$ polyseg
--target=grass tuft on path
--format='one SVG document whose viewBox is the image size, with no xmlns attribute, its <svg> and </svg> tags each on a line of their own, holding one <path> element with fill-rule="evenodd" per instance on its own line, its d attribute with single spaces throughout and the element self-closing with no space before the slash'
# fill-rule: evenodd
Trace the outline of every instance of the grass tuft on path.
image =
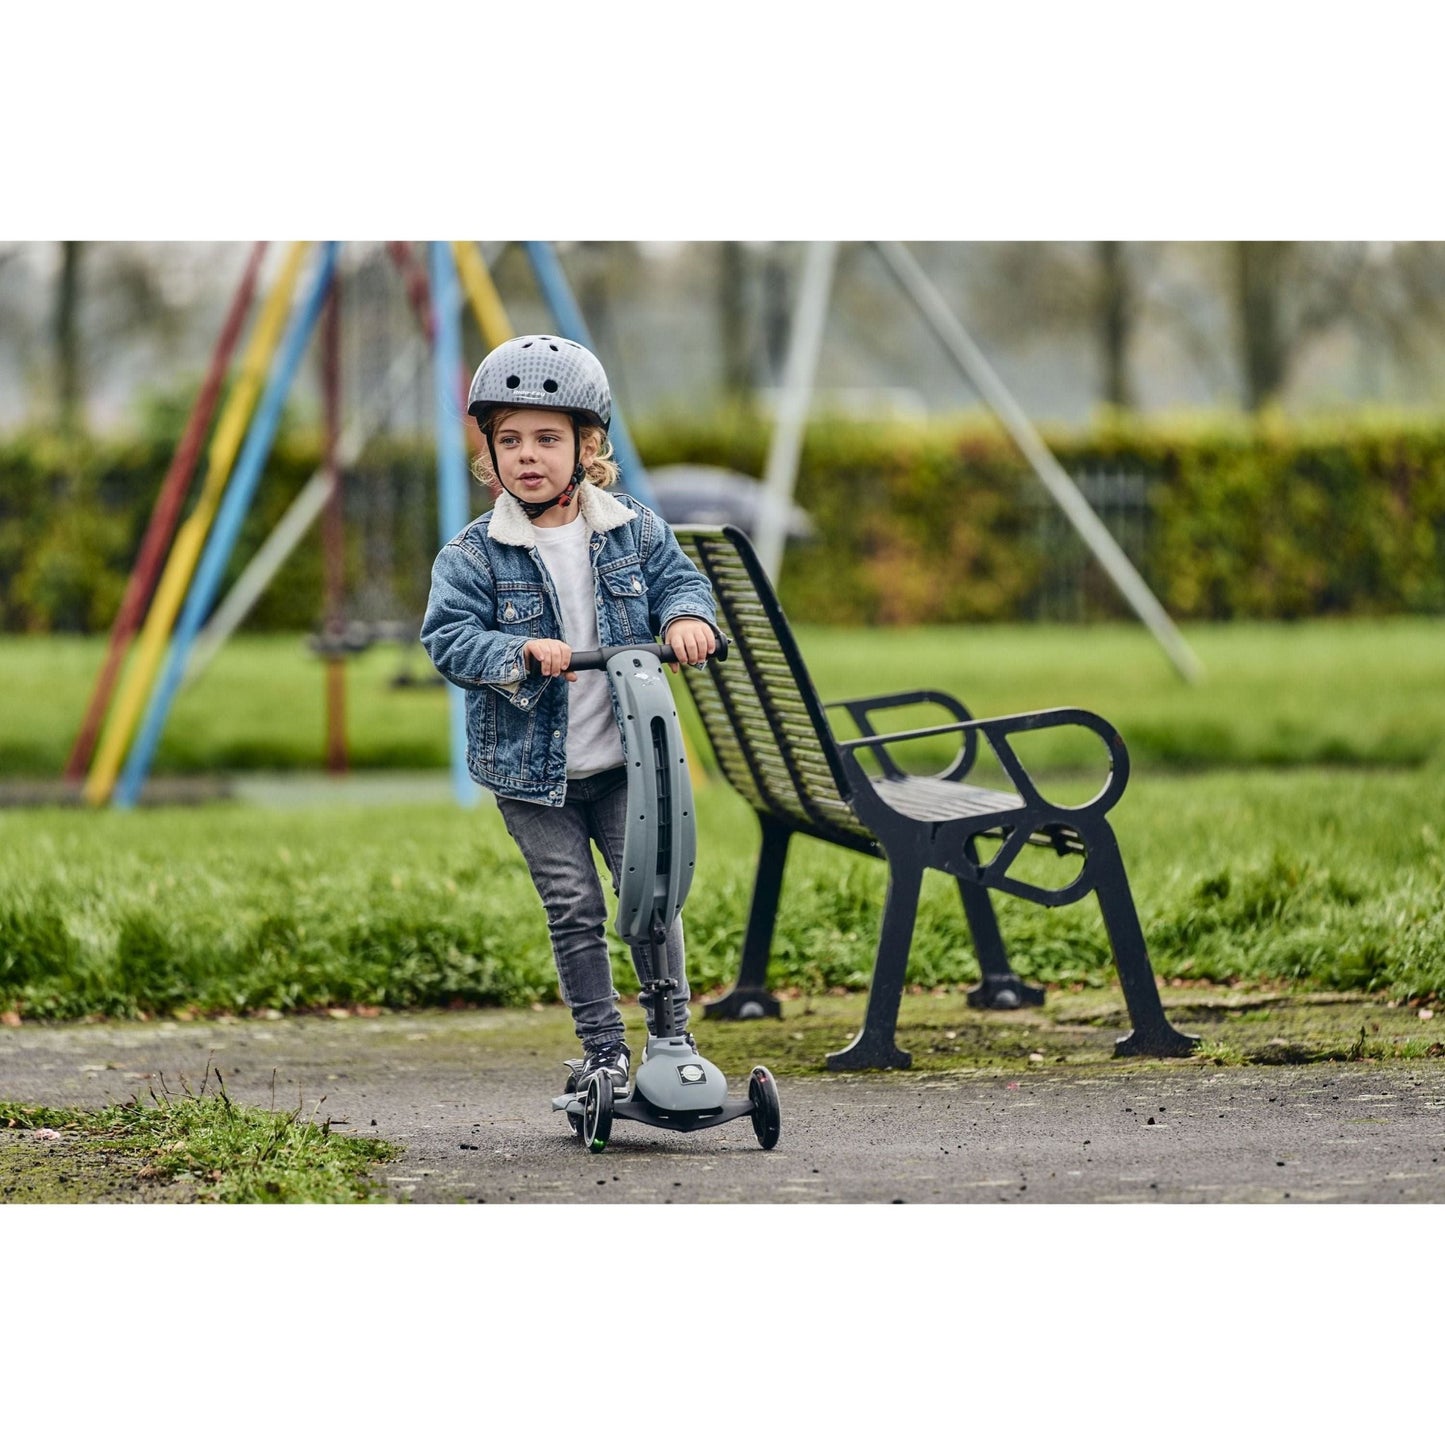
<svg viewBox="0 0 1445 1445">
<path fill-rule="evenodd" d="M 93 1111 L 0 1101 L 0 1127 L 35 1132 L 48 1141 L 58 1134 L 61 1141 L 80 1150 L 129 1159 L 136 1180 L 182 1185 L 184 1198 L 211 1203 L 353 1203 L 382 1198 L 382 1191 L 369 1175 L 374 1166 L 398 1155 L 399 1148 L 382 1140 L 334 1134 L 329 1119 L 317 1119 L 320 1103 L 304 1118 L 301 1108 L 282 1113 L 236 1104 L 229 1098 L 219 1071 L 214 1074 L 216 1088 L 209 1090 L 210 1072 L 199 1093 L 151 1092 L 149 1103 L 138 1099 Z"/>
</svg>

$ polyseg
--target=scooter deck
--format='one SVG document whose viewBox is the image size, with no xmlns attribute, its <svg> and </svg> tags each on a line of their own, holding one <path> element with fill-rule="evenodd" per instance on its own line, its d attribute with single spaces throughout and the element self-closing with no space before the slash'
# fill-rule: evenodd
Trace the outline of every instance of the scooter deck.
<svg viewBox="0 0 1445 1445">
<path fill-rule="evenodd" d="M 753 1103 L 749 1099 L 729 1100 L 716 1108 L 692 1111 L 665 1111 L 657 1108 L 637 1091 L 628 1099 L 613 1104 L 613 1119 L 625 1119 L 682 1132 L 690 1132 L 716 1126 L 754 1113 Z"/>
<path fill-rule="evenodd" d="M 752 1114 L 755 1108 L 751 1099 L 731 1099 L 716 1108 L 691 1111 L 665 1111 L 657 1108 L 635 1090 L 627 1098 L 615 1099 L 612 1108 L 613 1119 L 623 1119 L 682 1132 L 691 1132 L 723 1124 Z M 552 1099 L 552 1109 L 581 1117 L 584 1107 L 584 1099 L 582 1094 L 563 1094 Z"/>
</svg>

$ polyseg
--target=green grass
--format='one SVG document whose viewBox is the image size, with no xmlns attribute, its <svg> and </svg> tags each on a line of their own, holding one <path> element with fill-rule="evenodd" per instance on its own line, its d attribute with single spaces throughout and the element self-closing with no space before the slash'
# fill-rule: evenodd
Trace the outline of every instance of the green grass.
<svg viewBox="0 0 1445 1445">
<path fill-rule="evenodd" d="M 0 812 L 0 1012 L 31 1019 L 202 1015 L 277 1010 L 525 1004 L 557 998 L 544 918 L 526 872 L 493 807 L 466 811 L 447 805 L 269 810 L 227 805 L 91 814 L 66 808 Z M 1410 1002 L 1445 993 L 1445 772 L 1305 768 L 1137 777 L 1113 815 L 1160 980 L 1371 992 Z M 799 838 L 790 857 L 774 950 L 774 981 L 812 995 L 867 987 L 887 876 L 882 862 Z M 756 854 L 757 828 L 744 804 L 719 783 L 697 796 L 702 849 L 687 912 L 689 975 L 698 994 L 724 987 L 736 970 Z M 1092 900 L 1054 911 L 1002 897 L 999 917 L 1018 972 L 1059 987 L 1109 986 L 1114 978 L 1106 936 Z M 978 968 L 950 879 L 927 877 L 908 978 L 922 988 L 975 982 Z M 621 989 L 633 977 L 614 938 Z"/>
<path fill-rule="evenodd" d="M 1189 627 L 1185 634 L 1207 669 L 1203 684 L 1187 686 L 1142 626 L 1123 624 L 1083 627 L 1007 625 L 866 631 L 800 628 L 800 645 L 823 699 L 923 686 L 951 692 L 979 716 L 1068 705 L 1097 710 L 1122 732 L 1136 767 L 1414 766 L 1445 763 L 1445 622 L 1428 618 Z M 319 768 L 325 759 L 324 671 L 300 637 L 240 637 L 228 644 L 201 679 L 178 695 L 154 762 L 157 774 L 223 770 Z M 58 777 L 70 753 L 104 652 L 103 638 L 0 637 L 0 673 L 13 704 L 0 710 L 0 776 Z M 431 668 L 421 649 L 381 645 L 348 663 L 348 736 L 355 768 L 446 767 L 448 740 L 446 696 L 441 688 L 390 686 L 400 671 L 425 679 Z M 889 727 L 941 719 L 921 711 L 888 718 Z M 945 743 L 918 745 L 920 762 L 946 758 Z M 1065 746 L 1053 754 L 1077 763 L 1085 754 Z"/>
<path fill-rule="evenodd" d="M 517 1004 L 536 998 L 552 983 L 543 924 L 523 908 L 522 882 L 502 850 L 512 848 L 493 809 L 483 822 L 450 808 L 368 810 L 355 817 L 322 808 L 284 815 L 223 804 L 213 808 L 88 815 L 72 810 L 0 813 L 0 995 L 31 1017 L 133 1016 L 357 1005 L 405 1007 L 430 1003 Z"/>
<path fill-rule="evenodd" d="M 319 768 L 324 765 L 326 741 L 325 670 L 300 636 L 233 638 L 201 677 L 177 694 L 154 762 L 158 775 L 224 770 Z M 25 705 L 0 710 L 0 776 L 56 777 L 62 773 L 84 716 L 105 651 L 104 638 L 7 636 L 0 639 L 0 676 Z M 378 645 L 348 663 L 348 737 L 353 766 L 372 768 L 446 766 L 448 730 L 445 689 L 431 686 L 392 687 L 391 680 L 404 671 L 421 680 L 435 675 L 419 645 L 405 653 L 395 645 Z"/>
<path fill-rule="evenodd" d="M 71 1175 L 93 1173 L 112 1189 L 116 1179 L 183 1186 L 183 1197 L 204 1203 L 349 1203 L 376 1199 L 382 1192 L 368 1174 L 374 1165 L 397 1156 L 398 1148 L 384 1141 L 332 1134 L 329 1121 L 302 1116 L 301 1108 L 284 1114 L 232 1103 L 219 1074 L 211 1091 L 209 1073 L 199 1093 L 151 1095 L 151 1103 L 138 1100 L 97 1110 L 36 1106 L 0 1101 L 0 1128 L 23 1130 L 51 1129 L 81 1153 L 81 1162 L 67 1165 Z M 87 1171 L 84 1156 L 105 1167 Z M 22 1161 L 29 1175 L 32 1161 Z"/>
<path fill-rule="evenodd" d="M 926 685 L 959 695 L 979 716 L 1069 704 L 1097 709 L 1124 733 L 1134 774 L 1114 818 L 1158 975 L 1166 980 L 1367 991 L 1406 1001 L 1445 993 L 1445 651 L 1434 619 L 1189 628 L 1208 675 L 1201 687 L 1184 685 L 1142 627 L 991 627 L 859 632 L 804 629 L 801 640 L 824 699 Z M 431 806 L 262 810 L 226 804 L 198 809 L 0 811 L 0 1012 L 32 1019 L 212 1014 L 321 1008 L 518 1005 L 557 996 L 544 920 L 528 877 L 494 810 Z M 241 638 L 178 703 L 157 762 L 170 770 L 319 767 L 324 733 L 323 672 L 298 638 Z M 811 995 L 867 987 L 886 877 L 882 863 L 799 838 L 792 851 L 773 956 L 776 983 Z M 59 775 L 104 649 L 100 639 L 0 639 L 0 664 L 12 704 L 0 710 L 0 773 Z M 690 973 L 696 992 L 721 989 L 734 974 L 751 886 L 758 832 L 747 808 L 720 782 L 699 793 L 703 852 L 687 913 Z M 388 685 L 403 663 L 396 647 L 380 647 L 350 664 L 351 755 L 357 767 L 446 766 L 446 700 L 442 689 Z M 1002 898 L 999 916 L 1017 968 L 1025 977 L 1063 987 L 1108 986 L 1113 976 L 1104 930 L 1091 900 L 1054 912 Z M 973 982 L 977 967 L 951 881 L 931 874 L 924 891 L 909 980 L 923 988 Z M 1045 771 L 1045 793 L 1075 803 L 1099 786 L 1102 748 L 1090 735 L 1071 729 L 1024 756 Z M 910 764 L 936 767 L 951 750 L 943 743 L 918 744 Z M 880 721 L 885 728 L 938 719 L 916 708 Z M 1064 867 L 1027 849 L 1029 870 Z M 621 987 L 632 978 L 617 944 Z"/>
<path fill-rule="evenodd" d="M 1136 766 L 1180 768 L 1331 765 L 1410 766 L 1445 762 L 1445 619 L 1401 618 L 1364 621 L 1191 625 L 1184 633 L 1206 670 L 1200 684 L 1186 684 L 1142 626 L 1069 627 L 1013 625 L 865 633 L 823 629 L 803 630 L 801 648 L 824 699 L 926 686 L 955 694 L 979 717 L 1071 705 L 1098 711 L 1120 730 Z M 928 758 L 944 756 L 937 744 Z"/>
<path fill-rule="evenodd" d="M 1234 1067 L 1333 1062 L 1422 1060 L 1445 1058 L 1445 1017 L 1428 1008 L 1408 1008 L 1364 995 L 1252 989 L 1239 991 L 1204 984 L 1179 989 L 1166 984 L 1161 993 L 1169 1020 L 1201 1042 L 1188 1059 L 1130 1059 L 1128 1068 L 1167 1072 L 1217 1065 Z M 911 989 L 901 1001 L 895 1042 L 912 1056 L 912 1069 L 918 1074 L 973 1072 L 1019 1075 L 1063 1064 L 1084 1077 L 1089 1071 L 1117 1072 L 1121 1063 L 1112 1055 L 1116 1040 L 1130 1028 L 1119 991 L 1081 988 L 1052 992 L 1042 1008 L 1007 1012 L 972 1009 L 959 991 Z M 781 1076 L 826 1072 L 825 1055 L 840 1049 L 860 1026 L 863 1008 L 859 998 L 822 995 L 787 1000 L 782 1018 L 735 1023 L 703 1019 L 693 1024 L 700 1049 L 730 1077 L 741 1077 L 761 1058 Z M 507 1047 L 537 1046 L 525 1014 L 508 1034 Z"/>
</svg>

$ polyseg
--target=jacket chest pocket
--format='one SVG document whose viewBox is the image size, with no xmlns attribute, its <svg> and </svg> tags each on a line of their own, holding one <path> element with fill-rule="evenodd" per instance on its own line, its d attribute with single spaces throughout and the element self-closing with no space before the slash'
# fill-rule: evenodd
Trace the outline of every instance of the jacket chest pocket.
<svg viewBox="0 0 1445 1445">
<path fill-rule="evenodd" d="M 625 641 L 637 641 L 644 637 L 650 637 L 648 597 L 639 562 L 633 561 L 619 563 L 599 573 L 601 604 L 609 610 L 615 629 L 626 634 Z"/>
<path fill-rule="evenodd" d="M 496 605 L 496 625 L 499 630 L 515 636 L 541 636 L 545 599 L 541 587 L 528 584 L 504 584 L 499 584 Z"/>
</svg>

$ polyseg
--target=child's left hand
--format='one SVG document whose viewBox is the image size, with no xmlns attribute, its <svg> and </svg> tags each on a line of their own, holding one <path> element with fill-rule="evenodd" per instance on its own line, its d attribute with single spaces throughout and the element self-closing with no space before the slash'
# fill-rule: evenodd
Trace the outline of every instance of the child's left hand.
<svg viewBox="0 0 1445 1445">
<path fill-rule="evenodd" d="M 692 664 L 702 662 L 716 650 L 716 639 L 712 628 L 705 622 L 698 618 L 684 617 L 677 619 L 669 626 L 665 635 L 665 641 L 675 652 L 679 660 Z M 674 674 L 679 670 L 678 661 L 668 664 Z"/>
</svg>

